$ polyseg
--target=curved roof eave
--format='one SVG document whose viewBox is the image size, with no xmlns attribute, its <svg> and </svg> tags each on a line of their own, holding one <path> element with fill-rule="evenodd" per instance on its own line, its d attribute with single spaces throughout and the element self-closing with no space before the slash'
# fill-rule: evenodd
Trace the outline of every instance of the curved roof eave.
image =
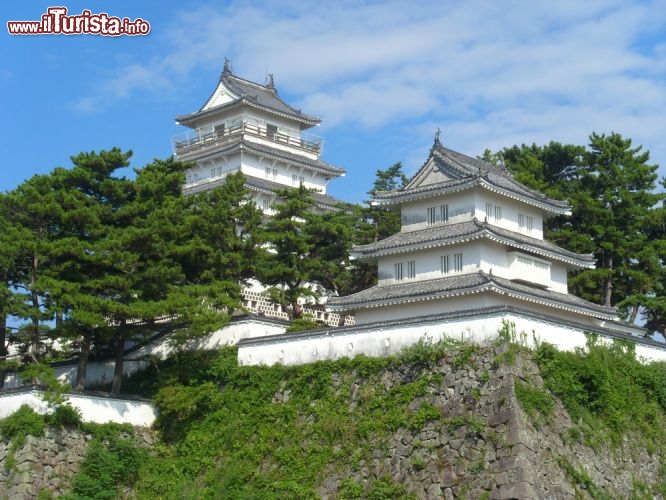
<svg viewBox="0 0 666 500">
<path fill-rule="evenodd" d="M 431 293 L 425 293 L 416 295 L 407 293 L 386 299 L 362 300 L 356 302 L 344 301 L 345 297 L 331 298 L 327 305 L 331 311 L 346 311 L 391 306 L 474 294 L 488 291 L 502 295 L 544 306 L 605 320 L 614 320 L 618 317 L 614 308 L 608 308 L 591 303 L 578 305 L 572 302 L 557 300 L 557 297 L 541 297 L 518 290 L 519 286 L 510 287 L 502 285 L 500 281 L 510 281 L 488 275 L 480 270 L 479 274 L 483 282 L 479 284 L 452 290 L 435 291 Z M 410 283 L 403 283 L 405 290 L 409 288 Z M 555 295 L 555 292 L 547 291 L 548 295 Z M 362 291 L 353 295 L 362 295 Z M 576 296 L 570 296 L 581 301 Z"/>
<path fill-rule="evenodd" d="M 565 250 L 561 253 L 553 249 L 538 247 L 538 240 L 531 243 L 519 241 L 509 236 L 498 234 L 493 227 L 473 219 L 476 230 L 446 238 L 441 238 L 408 244 L 401 243 L 378 250 L 372 250 L 373 245 L 377 247 L 377 243 L 352 247 L 355 258 L 365 258 L 370 259 L 395 254 L 434 248 L 468 242 L 483 238 L 511 247 L 562 262 L 576 268 L 582 269 L 595 267 L 594 257 L 590 254 L 577 254 Z M 566 252 L 572 255 L 564 254 Z"/>
<path fill-rule="evenodd" d="M 260 105 L 245 97 L 240 97 L 233 101 L 185 115 L 180 115 L 176 116 L 175 120 L 178 124 L 192 128 L 197 128 L 191 123 L 199 119 L 214 115 L 223 111 L 231 110 L 237 107 L 244 105 L 270 113 L 274 115 L 293 120 L 306 126 L 300 129 L 310 128 L 320 124 L 321 119 L 302 114 L 292 114 L 276 110 L 267 106 Z"/>
<path fill-rule="evenodd" d="M 495 185 L 483 176 L 477 176 L 472 178 L 460 179 L 429 185 L 409 191 L 393 191 L 377 192 L 374 197 L 373 204 L 378 205 L 393 205 L 403 203 L 409 201 L 414 201 L 431 198 L 444 194 L 454 193 L 477 187 L 483 188 L 487 190 L 536 207 L 549 213 L 556 215 L 571 215 L 571 210 L 569 205 L 552 204 L 530 197 L 512 191 Z"/>
</svg>

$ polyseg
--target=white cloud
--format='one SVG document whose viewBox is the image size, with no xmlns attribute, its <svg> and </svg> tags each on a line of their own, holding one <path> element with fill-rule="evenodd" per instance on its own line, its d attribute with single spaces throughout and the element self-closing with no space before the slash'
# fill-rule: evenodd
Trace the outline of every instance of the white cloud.
<svg viewBox="0 0 666 500">
<path fill-rule="evenodd" d="M 448 132 L 454 148 L 471 152 L 523 142 L 557 140 L 584 143 L 589 132 L 617 130 L 654 150 L 666 168 L 661 132 L 666 129 L 666 56 L 664 0 L 646 1 L 612 0 L 537 2 L 522 0 L 491 2 L 485 0 L 430 2 L 312 2 L 305 5 L 294 0 L 280 3 L 234 2 L 222 8 L 208 6 L 175 13 L 173 29 L 161 39 L 163 54 L 144 65 L 132 64 L 79 103 L 81 109 L 97 109 L 144 91 L 176 92 L 204 70 L 209 73 L 211 66 L 221 67 L 224 55 L 232 57 L 237 74 L 261 82 L 266 71 L 273 73 L 280 92 L 298 96 L 296 105 L 323 118 L 326 128 L 354 124 L 371 129 L 416 118 L 425 124 L 438 124 Z M 431 141 L 433 128 L 427 133 L 409 132 L 420 143 Z"/>
</svg>

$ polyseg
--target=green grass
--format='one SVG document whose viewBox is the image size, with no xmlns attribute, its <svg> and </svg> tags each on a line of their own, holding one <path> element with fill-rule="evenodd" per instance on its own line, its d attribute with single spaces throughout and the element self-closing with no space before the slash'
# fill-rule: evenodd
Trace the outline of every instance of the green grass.
<svg viewBox="0 0 666 500">
<path fill-rule="evenodd" d="M 329 464 L 337 464 L 341 467 L 353 460 L 370 460 L 375 447 L 401 427 L 418 430 L 429 422 L 440 418 L 439 410 L 424 402 L 412 410 L 408 408 L 414 399 L 425 395 L 430 379 L 421 375 L 421 369 L 414 368 L 410 380 L 386 390 L 377 379 L 390 364 L 402 363 L 398 359 L 361 357 L 294 367 L 239 367 L 236 363 L 236 349 L 228 348 L 218 353 L 192 353 L 192 360 L 185 354 L 180 354 L 178 362 L 161 364 L 149 373 L 130 381 L 127 387 L 140 387 L 144 395 L 153 393 L 160 410 L 157 426 L 166 442 L 143 465 L 136 491 L 138 498 L 178 498 L 195 496 L 201 498 L 316 498 L 316 490 Z M 383 498 L 405 497 L 402 487 L 383 477 L 362 486 L 362 490 L 350 483 L 341 492 L 342 497 Z M 433 363 L 440 357 L 417 346 L 415 352 L 403 354 L 419 364 Z M 352 401 L 352 384 L 360 382 Z M 194 367 L 193 371 L 182 370 L 183 364 Z"/>
</svg>

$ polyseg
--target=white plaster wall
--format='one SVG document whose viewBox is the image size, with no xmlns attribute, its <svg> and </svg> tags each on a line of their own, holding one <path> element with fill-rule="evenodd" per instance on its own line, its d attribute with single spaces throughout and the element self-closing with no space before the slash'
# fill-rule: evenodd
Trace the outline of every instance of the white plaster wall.
<svg viewBox="0 0 666 500">
<path fill-rule="evenodd" d="M 568 269 L 566 265 L 562 263 L 558 262 L 552 262 L 550 274 L 551 274 L 551 280 L 550 285 L 553 290 L 562 293 L 568 293 L 568 286 L 567 281 Z"/>
<path fill-rule="evenodd" d="M 507 300 L 502 300 L 499 296 L 488 294 L 478 294 L 473 296 L 454 297 L 404 304 L 399 304 L 383 307 L 375 307 L 366 309 L 358 310 L 355 315 L 357 325 L 363 325 L 377 322 L 397 320 L 443 313 L 461 311 L 471 309 L 505 304 Z"/>
<path fill-rule="evenodd" d="M 439 323 L 410 324 L 402 326 L 384 327 L 378 326 L 370 330 L 348 331 L 338 334 L 331 330 L 324 335 L 285 340 L 278 342 L 244 345 L 239 346 L 238 359 L 240 365 L 271 365 L 275 364 L 294 365 L 315 362 L 321 360 L 355 356 L 361 354 L 369 356 L 384 356 L 398 353 L 405 347 L 416 343 L 420 340 L 435 342 L 441 340 L 444 336 L 457 339 L 482 343 L 496 338 L 503 320 L 512 322 L 516 325 L 517 340 L 521 339 L 520 332 L 525 332 L 523 339 L 527 345 L 534 345 L 534 340 L 549 342 L 564 350 L 586 347 L 586 336 L 577 329 L 545 321 L 541 321 L 515 314 L 497 314 L 486 317 L 458 319 Z M 647 360 L 666 361 L 666 349 L 641 346 L 636 351 Z M 533 331 L 539 334 L 533 335 Z"/>
<path fill-rule="evenodd" d="M 227 156 L 208 159 L 199 161 L 191 168 L 186 171 L 186 186 L 191 186 L 210 182 L 226 175 L 231 172 L 241 169 L 241 153 L 235 153 L 235 154 Z M 214 177 L 211 177 L 211 169 L 215 169 Z"/>
<path fill-rule="evenodd" d="M 445 194 L 439 197 L 404 203 L 401 207 L 401 231 L 406 232 L 433 227 L 444 224 L 440 222 L 434 225 L 427 224 L 427 209 L 433 207 L 439 212 L 440 206 L 444 204 L 448 204 L 449 219 L 448 224 L 461 222 L 472 219 L 474 208 L 474 198 L 468 193 L 459 193 Z"/>
<path fill-rule="evenodd" d="M 192 350 L 217 349 L 227 345 L 234 345 L 241 339 L 283 334 L 287 327 L 276 323 L 266 322 L 251 318 L 230 323 L 225 327 L 205 336 L 191 341 L 179 349 Z M 129 376 L 148 367 L 150 363 L 146 358 L 155 357 L 162 360 L 175 353 L 177 348 L 170 343 L 167 337 L 163 337 L 126 356 L 123 367 L 124 376 Z M 87 369 L 86 388 L 95 387 L 112 382 L 115 366 L 114 360 L 89 363 Z M 67 365 L 54 367 L 56 376 L 60 382 L 67 383 L 73 387 L 76 381 L 77 364 L 73 363 Z M 11 389 L 26 386 L 25 382 L 14 373 L 6 374 L 4 388 Z"/>
<path fill-rule="evenodd" d="M 86 387 L 94 387 L 102 384 L 106 384 L 112 382 L 115 365 L 113 361 L 106 361 L 104 362 L 92 362 L 88 364 L 86 379 Z M 54 367 L 55 375 L 61 383 L 66 383 L 73 387 L 76 381 L 77 364 L 71 364 Z M 143 360 L 131 360 L 127 359 L 124 364 L 124 375 L 128 376 L 144 369 L 148 366 L 148 362 Z M 10 389 L 25 386 L 26 384 L 18 375 L 12 373 L 7 375 L 6 374 L 4 387 Z"/>
<path fill-rule="evenodd" d="M 217 349 L 229 345 L 235 345 L 240 339 L 253 338 L 282 334 L 287 329 L 283 325 L 260 321 L 256 319 L 251 318 L 244 320 L 233 322 L 210 334 L 191 341 L 179 348 L 185 350 L 206 350 Z M 172 345 L 166 336 L 128 355 L 127 360 L 139 360 L 148 356 L 164 359 L 176 352 L 178 348 Z"/>
<path fill-rule="evenodd" d="M 475 211 L 477 218 L 482 221 L 487 217 L 489 223 L 506 229 L 524 234 L 537 239 L 543 239 L 543 220 L 542 213 L 539 209 L 493 193 L 487 190 L 479 188 L 476 192 L 474 198 L 476 204 Z M 518 213 L 533 217 L 533 229 L 530 233 L 525 229 L 520 228 L 518 222 Z M 495 206 L 500 206 L 502 210 L 502 218 L 498 222 L 495 218 L 494 209 Z M 493 213 L 486 213 L 486 203 L 491 203 L 493 206 Z"/>
<path fill-rule="evenodd" d="M 66 399 L 72 406 L 81 412 L 82 418 L 84 422 L 105 423 L 109 422 L 122 423 L 127 423 L 134 426 L 150 427 L 155 421 L 157 414 L 155 407 L 147 402 L 108 398 L 79 394 L 66 394 Z M 0 394 L 0 418 L 4 418 L 12 414 L 24 404 L 31 407 L 40 414 L 44 414 L 50 411 L 47 404 L 42 399 L 43 391 L 37 390 L 30 390 L 25 392 Z"/>
<path fill-rule="evenodd" d="M 396 284 L 395 278 L 395 264 L 403 262 L 403 274 L 404 278 L 400 283 L 419 281 L 475 272 L 479 269 L 479 263 L 481 259 L 481 246 L 474 242 L 464 244 L 447 246 L 439 248 L 420 251 L 413 251 L 382 257 L 378 261 L 378 285 Z M 455 253 L 463 253 L 463 268 L 461 272 L 452 271 L 447 274 L 441 274 L 441 257 L 448 254 L 450 258 L 449 266 L 453 269 Z M 415 260 L 416 266 L 416 277 L 412 279 L 407 279 L 407 261 Z"/>
<path fill-rule="evenodd" d="M 473 243 L 479 247 L 480 260 L 480 269 L 487 273 L 491 273 L 495 275 L 509 279 L 512 277 L 509 268 L 509 261 L 506 247 L 498 243 L 484 239 Z"/>
<path fill-rule="evenodd" d="M 274 182 L 280 183 L 286 187 L 299 187 L 293 184 L 292 175 L 304 176 L 304 187 L 311 189 L 316 189 L 325 195 L 327 182 L 324 176 L 307 169 L 297 168 L 281 162 L 262 158 L 246 153 L 242 154 L 242 165 L 241 170 L 245 175 L 268 180 Z M 278 169 L 278 174 L 276 178 L 273 178 L 272 169 Z M 271 174 L 267 179 L 266 175 L 266 168 L 271 168 Z"/>
</svg>

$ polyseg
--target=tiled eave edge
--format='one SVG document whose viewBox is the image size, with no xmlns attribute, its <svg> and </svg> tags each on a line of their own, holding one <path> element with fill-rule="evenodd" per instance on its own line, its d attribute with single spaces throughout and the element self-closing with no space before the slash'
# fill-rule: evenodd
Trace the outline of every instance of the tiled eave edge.
<svg viewBox="0 0 666 500">
<path fill-rule="evenodd" d="M 540 248 L 499 236 L 488 229 L 484 229 L 477 232 L 459 236 L 444 240 L 442 239 L 409 245 L 398 245 L 380 250 L 376 251 L 364 252 L 362 247 L 354 247 L 351 254 L 358 259 L 373 259 L 379 257 L 435 248 L 470 242 L 483 238 L 528 252 L 562 262 L 579 269 L 591 268 L 595 268 L 595 262 L 581 259 L 574 259 L 555 252 L 551 252 Z"/>
<path fill-rule="evenodd" d="M 563 207 L 557 206 L 547 203 L 541 202 L 532 198 L 494 185 L 483 176 L 477 176 L 468 180 L 457 181 L 453 181 L 451 186 L 444 186 L 440 183 L 434 184 L 419 188 L 403 193 L 399 191 L 389 192 L 383 196 L 379 195 L 374 198 L 373 203 L 377 205 L 390 205 L 430 198 L 444 194 L 449 194 L 465 190 L 474 187 L 481 187 L 489 191 L 536 207 L 555 215 L 572 215 L 569 206 Z"/>
<path fill-rule="evenodd" d="M 185 115 L 180 115 L 175 118 L 177 123 L 191 128 L 195 128 L 190 124 L 194 121 L 212 115 L 216 114 L 221 111 L 229 110 L 242 105 L 247 105 L 256 109 L 267 112 L 276 116 L 289 119 L 300 122 L 308 128 L 321 124 L 321 119 L 313 117 L 305 117 L 304 115 L 292 114 L 278 111 L 270 107 L 260 105 L 256 103 L 251 99 L 242 97 L 233 101 L 189 114 Z"/>
<path fill-rule="evenodd" d="M 483 284 L 451 291 L 429 292 L 417 296 L 411 295 L 386 299 L 353 302 L 337 305 L 329 301 L 327 308 L 333 312 L 351 311 L 361 309 L 369 309 L 414 303 L 475 294 L 485 292 L 490 292 L 539 305 L 609 321 L 615 321 L 615 314 L 601 312 L 590 309 L 530 295 L 505 288 L 491 280 Z"/>
<path fill-rule="evenodd" d="M 245 185 L 249 190 L 260 193 L 272 196 L 276 196 L 276 191 L 271 189 L 258 186 L 249 183 Z M 330 210 L 335 210 L 336 208 L 335 204 L 330 204 L 321 200 L 317 198 L 317 193 L 313 193 L 314 204 L 319 208 Z M 281 186 L 280 189 L 291 188 L 288 186 Z"/>
<path fill-rule="evenodd" d="M 314 339 L 349 335 L 368 331 L 372 333 L 384 330 L 422 324 L 437 324 L 443 321 L 469 318 L 500 317 L 507 314 L 519 315 L 542 322 L 574 328 L 582 331 L 601 334 L 615 339 L 626 340 L 666 351 L 666 344 L 641 337 L 646 332 L 643 328 L 621 322 L 615 322 L 619 327 L 615 329 L 596 326 L 542 314 L 536 314 L 531 311 L 517 307 L 504 305 L 438 314 L 385 321 L 381 321 L 360 325 L 354 325 L 280 334 L 240 340 L 238 344 L 239 347 L 258 345 L 270 345 L 293 342 L 305 339 Z M 626 330 L 633 331 L 636 336 L 631 336 L 626 333 L 617 333 Z M 498 322 L 498 331 L 501 326 Z"/>
<path fill-rule="evenodd" d="M 186 157 L 183 161 L 194 161 L 209 160 L 229 155 L 241 149 L 263 157 L 269 159 L 278 160 L 300 168 L 306 167 L 319 173 L 333 177 L 340 177 L 345 175 L 346 171 L 342 168 L 331 165 L 320 165 L 314 162 L 310 162 L 305 159 L 303 161 L 297 160 L 275 153 L 269 153 L 256 148 L 241 139 L 237 142 L 232 144 L 221 150 L 214 150 L 206 154 L 195 154 L 190 157 Z"/>
<path fill-rule="evenodd" d="M 221 185 L 225 182 L 225 178 L 223 177 L 206 183 L 202 183 L 188 188 L 183 188 L 183 195 L 187 196 L 213 189 Z M 265 188 L 251 184 L 251 179 L 249 176 L 245 176 L 248 181 L 246 183 L 246 187 L 251 191 L 275 197 L 276 191 L 269 188 Z M 327 210 L 335 210 L 339 200 L 335 200 L 333 203 L 329 203 L 318 198 L 316 195 L 320 193 L 314 193 L 315 206 Z M 280 186 L 279 189 L 289 188 L 289 186 Z"/>
</svg>

